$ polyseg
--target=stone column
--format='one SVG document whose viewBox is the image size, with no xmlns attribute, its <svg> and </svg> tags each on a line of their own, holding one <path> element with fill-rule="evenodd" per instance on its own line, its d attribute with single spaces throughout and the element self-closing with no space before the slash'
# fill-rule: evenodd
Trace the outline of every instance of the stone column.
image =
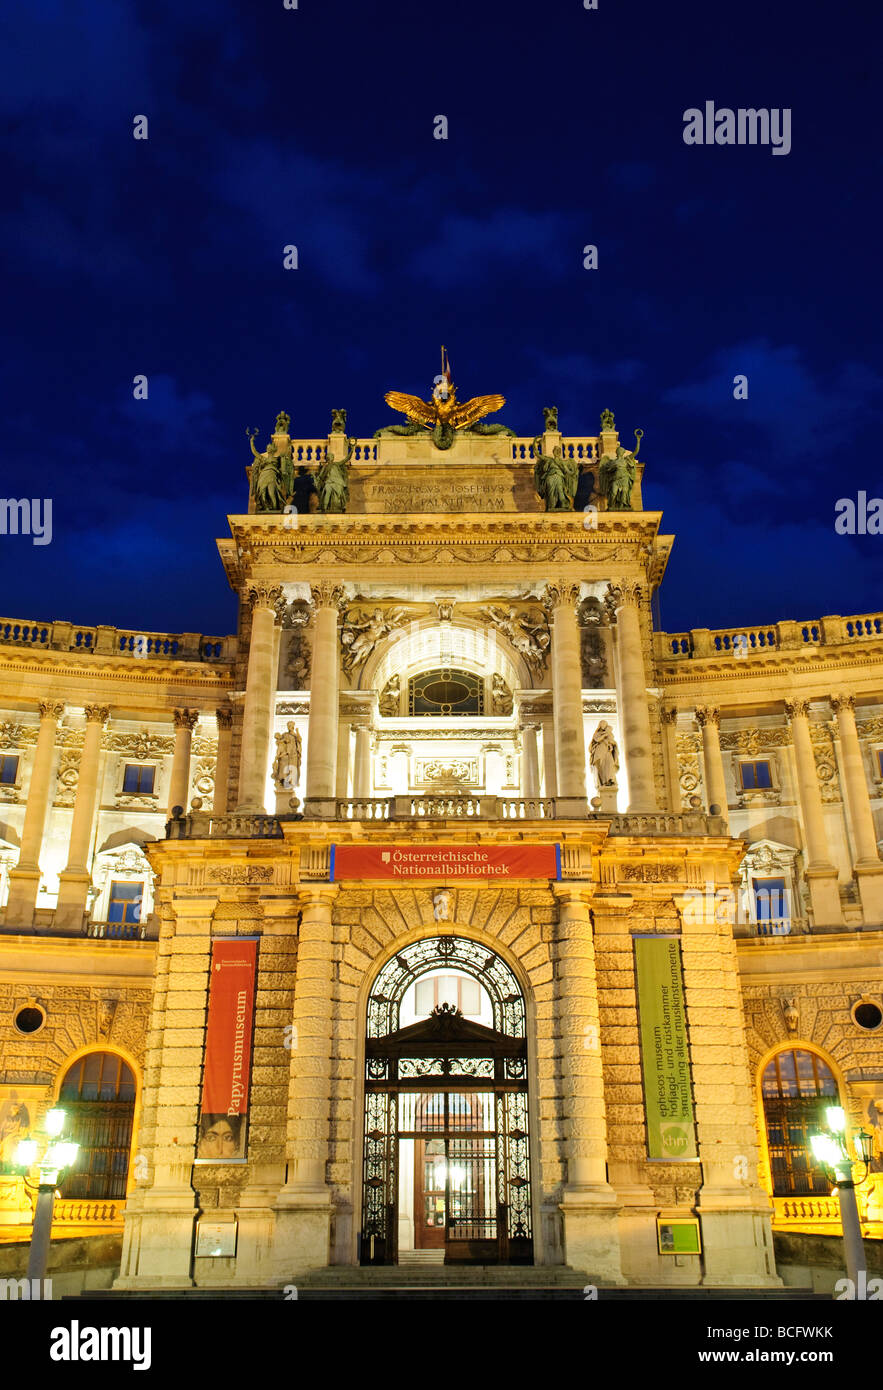
<svg viewBox="0 0 883 1390">
<path fill-rule="evenodd" d="M 303 886 L 295 978 L 290 1060 L 287 1145 L 288 1177 L 277 1198 L 274 1260 L 280 1275 L 297 1269 L 322 1267 L 329 1263 L 332 1207 L 331 1191 L 327 1184 L 327 1166 L 330 1152 L 333 1033 L 333 945 L 332 906 L 339 889 L 335 886 Z"/>
<path fill-rule="evenodd" d="M 664 751 L 666 770 L 667 804 L 670 812 L 680 813 L 681 803 L 677 751 L 677 726 L 678 712 L 676 708 L 661 708 L 664 743 Z"/>
<path fill-rule="evenodd" d="M 533 724 L 526 724 L 521 727 L 522 743 L 522 766 L 521 789 L 522 797 L 535 798 L 539 796 L 539 768 L 537 734 L 537 726 Z"/>
<path fill-rule="evenodd" d="M 579 589 L 578 584 L 557 583 L 548 585 L 546 591 L 553 610 L 551 642 L 551 660 L 557 789 L 559 799 L 581 802 L 583 814 L 586 808 L 586 779 L 579 633 L 576 614 Z M 573 812 L 580 814 L 579 807 L 574 805 Z"/>
<path fill-rule="evenodd" d="M 853 837 L 855 857 L 854 870 L 862 903 L 865 922 L 879 924 L 883 921 L 883 868 L 877 848 L 877 839 L 864 767 L 854 713 L 855 701 L 852 695 L 831 695 L 831 705 L 837 717 L 840 745 L 843 783 Z"/>
<path fill-rule="evenodd" d="M 348 720 L 341 720 L 338 727 L 337 764 L 336 783 L 338 799 L 347 799 L 349 791 L 350 740 L 351 724 Z"/>
<path fill-rule="evenodd" d="M 695 718 L 702 731 L 703 754 L 708 813 L 719 814 L 727 823 L 727 794 L 719 735 L 720 709 L 708 707 L 698 707 L 695 712 Z M 712 812 L 712 806 L 717 806 L 717 812 Z"/>
<path fill-rule="evenodd" d="M 639 607 L 643 592 L 641 585 L 632 581 L 624 581 L 608 587 L 608 596 L 616 607 L 619 684 L 618 692 L 629 782 L 629 812 L 655 811 L 656 806 L 646 672 L 644 662 Z"/>
<path fill-rule="evenodd" d="M 175 732 L 173 757 L 169 788 L 168 811 L 170 815 L 174 806 L 180 806 L 185 813 L 188 811 L 188 796 L 190 781 L 190 772 L 192 733 L 199 717 L 199 710 L 175 709 L 173 715 Z"/>
<path fill-rule="evenodd" d="M 85 709 L 86 727 L 72 818 L 67 866 L 60 876 L 58 901 L 55 916 L 55 926 L 61 928 L 78 928 L 82 925 L 91 878 L 88 862 L 93 826 L 97 793 L 103 728 L 109 716 L 109 708 L 89 704 Z"/>
<path fill-rule="evenodd" d="M 216 712 L 218 727 L 218 736 L 213 803 L 213 814 L 217 816 L 227 814 L 229 776 L 232 736 L 233 714 L 232 710 L 221 709 Z"/>
<path fill-rule="evenodd" d="M 372 730 L 368 725 L 358 725 L 356 729 L 356 739 L 354 773 L 354 797 L 367 798 L 371 797 L 371 752 Z"/>
<path fill-rule="evenodd" d="M 247 671 L 240 757 L 239 791 L 237 813 L 266 814 L 265 798 L 276 685 L 275 640 L 276 608 L 282 598 L 282 588 L 264 582 L 251 584 L 247 596 L 252 608 L 252 624 Z"/>
<path fill-rule="evenodd" d="M 796 769 L 798 795 L 802 814 L 805 843 L 805 876 L 808 881 L 815 926 L 841 924 L 842 918 L 838 887 L 837 872 L 829 857 L 821 798 L 808 721 L 808 701 L 804 699 L 785 701 L 785 711 L 791 725 Z"/>
<path fill-rule="evenodd" d="M 315 610 L 315 627 L 310 684 L 311 691 L 307 746 L 306 815 L 332 815 L 336 791 L 336 765 L 339 711 L 339 675 L 340 657 L 338 627 L 339 606 L 344 597 L 344 590 L 327 580 L 311 588 Z"/>
<path fill-rule="evenodd" d="M 548 798 L 553 798 L 557 796 L 557 784 L 555 754 L 554 727 L 552 719 L 543 719 L 542 724 L 543 758 L 543 779 L 544 795 Z"/>
<path fill-rule="evenodd" d="M 18 864 L 9 874 L 10 885 L 5 919 L 7 926 L 32 923 L 40 878 L 39 861 L 49 800 L 49 792 L 58 723 L 64 713 L 64 703 L 41 702 L 39 706 L 40 724 L 28 791 Z"/>
<path fill-rule="evenodd" d="M 607 1151 L 606 1119 L 596 967 L 589 892 L 584 885 L 552 885 L 558 905 L 558 1016 L 564 1094 L 567 1108 L 565 1151 L 567 1163 L 567 1178 L 561 1206 L 564 1214 L 566 1263 L 608 1283 L 622 1283 L 617 1223 L 618 1201 L 606 1177 Z"/>
</svg>

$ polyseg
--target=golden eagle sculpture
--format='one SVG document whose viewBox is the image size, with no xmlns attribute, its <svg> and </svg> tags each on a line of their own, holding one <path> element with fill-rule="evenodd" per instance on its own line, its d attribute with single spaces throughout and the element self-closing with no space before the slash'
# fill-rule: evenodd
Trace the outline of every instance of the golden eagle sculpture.
<svg viewBox="0 0 883 1390">
<path fill-rule="evenodd" d="M 389 391 L 384 398 L 388 405 L 406 416 L 409 424 L 389 426 L 375 432 L 375 438 L 388 436 L 413 435 L 429 430 L 435 448 L 448 449 L 453 445 L 457 430 L 480 435 L 514 435 L 514 431 L 501 424 L 477 424 L 483 417 L 502 409 L 506 399 L 499 394 L 478 396 L 464 402 L 458 401 L 446 352 L 442 347 L 442 372 L 435 379 L 430 401 L 425 401 L 417 396 L 397 391 Z"/>
</svg>

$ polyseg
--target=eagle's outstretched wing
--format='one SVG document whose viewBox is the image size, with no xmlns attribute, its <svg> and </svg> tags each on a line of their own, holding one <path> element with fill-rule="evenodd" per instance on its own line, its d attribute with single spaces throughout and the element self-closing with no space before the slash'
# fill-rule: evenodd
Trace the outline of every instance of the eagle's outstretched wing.
<svg viewBox="0 0 883 1390">
<path fill-rule="evenodd" d="M 393 409 L 406 415 L 411 422 L 431 427 L 435 424 L 436 416 L 436 410 L 434 405 L 423 401 L 420 397 L 396 391 L 389 391 L 384 398 L 386 403 Z"/>
<path fill-rule="evenodd" d="M 472 398 L 456 407 L 451 418 L 451 422 L 454 428 L 467 428 L 486 415 L 500 410 L 505 405 L 505 398 L 500 395 L 486 395 Z"/>
</svg>

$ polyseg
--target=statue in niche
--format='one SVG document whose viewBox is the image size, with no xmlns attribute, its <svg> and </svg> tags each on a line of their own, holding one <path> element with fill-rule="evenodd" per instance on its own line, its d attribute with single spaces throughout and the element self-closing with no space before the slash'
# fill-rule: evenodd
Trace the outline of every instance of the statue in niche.
<svg viewBox="0 0 883 1390">
<path fill-rule="evenodd" d="M 289 689 L 304 690 L 308 688 L 311 660 L 311 650 L 305 639 L 299 634 L 294 634 L 290 641 L 285 671 L 289 684 Z"/>
<path fill-rule="evenodd" d="M 576 460 L 564 458 L 561 445 L 554 446 L 552 455 L 544 455 L 541 450 L 542 436 L 537 436 L 533 442 L 535 462 L 534 469 L 534 479 L 536 490 L 544 501 L 546 512 L 571 511 L 579 482 L 579 466 Z"/>
<path fill-rule="evenodd" d="M 276 753 L 272 767 L 272 778 L 277 789 L 294 790 L 300 778 L 302 753 L 302 739 L 293 721 L 288 721 L 286 732 L 275 734 Z"/>
<path fill-rule="evenodd" d="M 553 432 L 558 432 L 558 408 L 554 406 L 550 407 L 543 407 L 544 432 L 548 433 Z"/>
<path fill-rule="evenodd" d="M 616 787 L 619 767 L 619 756 L 612 729 L 605 720 L 600 720 L 590 745 L 589 761 L 598 789 L 605 787 Z"/>
<path fill-rule="evenodd" d="M 392 717 L 398 715 L 400 703 L 400 678 L 397 673 L 390 678 L 380 696 L 379 701 L 379 711 L 382 716 Z"/>
<path fill-rule="evenodd" d="M 619 444 L 615 456 L 605 454 L 600 461 L 599 472 L 599 491 L 607 499 L 607 509 L 613 511 L 630 510 L 632 492 L 636 475 L 636 459 L 643 434 L 643 430 L 635 429 L 635 435 L 637 442 L 635 449 L 632 453 Z"/>
<path fill-rule="evenodd" d="M 513 709 L 513 696 L 502 676 L 498 673 L 494 673 L 492 679 L 492 713 L 497 716 L 507 716 L 511 714 Z"/>
<path fill-rule="evenodd" d="M 348 500 L 348 463 L 352 456 L 355 446 L 355 439 L 346 438 L 347 450 L 345 457 L 337 460 L 334 455 L 327 453 L 324 461 L 316 472 L 316 486 L 319 502 L 319 509 L 325 513 L 345 513 Z"/>
</svg>

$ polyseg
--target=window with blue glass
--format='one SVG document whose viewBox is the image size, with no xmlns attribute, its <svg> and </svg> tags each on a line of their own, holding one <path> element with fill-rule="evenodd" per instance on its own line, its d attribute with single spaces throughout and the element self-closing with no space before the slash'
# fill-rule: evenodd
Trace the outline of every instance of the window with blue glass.
<svg viewBox="0 0 883 1390">
<path fill-rule="evenodd" d="M 753 878 L 753 888 L 756 920 L 759 934 L 768 934 L 787 931 L 790 925 L 787 898 L 784 878 Z"/>
<path fill-rule="evenodd" d="M 19 763 L 19 759 L 18 755 L 0 755 L 0 784 L 9 785 L 14 785 L 17 780 Z"/>
<path fill-rule="evenodd" d="M 743 790 L 768 789 L 772 787 L 771 767 L 768 760 L 740 762 L 741 786 Z"/>
<path fill-rule="evenodd" d="M 141 910 L 144 887 L 143 882 L 130 882 L 114 880 L 111 885 L 107 920 L 112 923 L 137 924 L 141 919 Z"/>
<path fill-rule="evenodd" d="M 153 793 L 156 767 L 152 765 L 126 764 L 123 779 L 123 792 L 146 795 Z"/>
</svg>

